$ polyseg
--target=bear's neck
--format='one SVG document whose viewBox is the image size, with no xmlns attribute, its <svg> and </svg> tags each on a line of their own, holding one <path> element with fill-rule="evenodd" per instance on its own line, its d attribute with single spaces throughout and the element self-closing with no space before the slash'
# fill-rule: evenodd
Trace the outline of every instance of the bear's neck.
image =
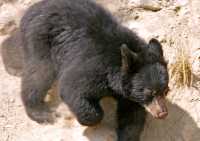
<svg viewBox="0 0 200 141">
<path fill-rule="evenodd" d="M 108 75 L 108 79 L 109 87 L 116 93 L 114 94 L 121 95 L 122 95 L 123 92 L 122 89 L 123 91 L 122 86 L 122 80 L 121 69 L 122 68 L 118 67 L 116 68 L 115 68 L 109 71 Z"/>
</svg>

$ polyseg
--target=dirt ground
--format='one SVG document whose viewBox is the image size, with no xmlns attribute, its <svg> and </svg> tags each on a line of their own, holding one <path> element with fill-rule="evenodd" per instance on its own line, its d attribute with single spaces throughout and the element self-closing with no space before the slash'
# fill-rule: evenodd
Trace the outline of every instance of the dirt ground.
<svg viewBox="0 0 200 141">
<path fill-rule="evenodd" d="M 191 1 L 187 0 L 157 0 L 153 1 L 149 0 L 96 0 L 101 4 L 107 8 L 126 26 L 136 32 L 147 41 L 153 37 L 158 38 L 162 43 L 164 50 L 165 59 L 169 62 L 169 72 L 174 63 L 177 55 L 177 46 L 185 48 L 191 61 L 192 77 L 192 83 L 191 87 L 184 87 L 178 88 L 174 79 L 170 79 L 170 88 L 171 90 L 167 98 L 168 100 L 167 104 L 169 108 L 169 116 L 164 120 L 155 120 L 149 115 L 148 115 L 144 131 L 141 136 L 141 141 L 200 141 L 200 85 L 199 81 L 200 75 L 200 53 L 199 49 L 200 43 L 200 30 L 199 26 L 200 22 L 200 2 L 196 0 Z M 14 52 L 20 48 L 15 46 L 19 45 L 17 37 L 14 39 L 15 43 L 11 48 L 10 52 L 4 52 L 5 45 L 11 43 L 10 36 L 15 35 L 20 19 L 24 12 L 35 0 L 0 0 L 0 52 L 2 56 L 0 60 L 0 141 L 86 141 L 116 141 L 116 135 L 115 131 L 116 125 L 115 119 L 116 102 L 108 97 L 101 102 L 106 114 L 101 124 L 90 128 L 79 125 L 76 120 L 64 104 L 58 105 L 58 112 L 62 111 L 61 115 L 58 120 L 54 125 L 40 125 L 29 119 L 26 115 L 20 98 L 20 77 L 12 75 L 16 74 L 16 70 L 21 70 L 20 61 L 20 52 Z M 15 70 L 8 70 L 9 63 L 14 64 Z M 8 62 L 11 60 L 8 56 L 11 52 L 14 62 Z M 55 93 L 54 90 L 49 93 Z"/>
</svg>

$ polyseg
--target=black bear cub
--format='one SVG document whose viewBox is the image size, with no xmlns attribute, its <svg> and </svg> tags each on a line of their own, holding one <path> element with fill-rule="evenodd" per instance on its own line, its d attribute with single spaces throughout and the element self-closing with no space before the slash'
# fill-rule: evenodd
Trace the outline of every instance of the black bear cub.
<svg viewBox="0 0 200 141">
<path fill-rule="evenodd" d="M 163 52 L 160 43 L 155 39 L 151 39 L 148 44 L 133 32 L 119 24 L 110 14 L 100 6 L 94 2 L 89 0 L 43 0 L 30 7 L 22 19 L 20 27 L 23 42 L 24 62 L 24 72 L 22 78 L 22 89 L 21 96 L 27 113 L 30 118 L 40 123 L 53 121 L 52 112 L 43 99 L 46 95 L 53 82 L 58 81 L 58 92 L 63 100 L 75 115 L 80 124 L 91 126 L 97 124 L 102 120 L 104 113 L 99 104 L 101 98 L 107 96 L 115 97 L 118 101 L 118 108 L 117 115 L 119 124 L 118 131 L 118 138 L 120 141 L 139 140 L 139 134 L 143 127 L 145 119 L 145 107 L 154 117 L 162 119 L 167 116 L 167 109 L 165 105 L 164 99 L 168 89 L 168 78 L 167 65 L 163 57 Z"/>
</svg>

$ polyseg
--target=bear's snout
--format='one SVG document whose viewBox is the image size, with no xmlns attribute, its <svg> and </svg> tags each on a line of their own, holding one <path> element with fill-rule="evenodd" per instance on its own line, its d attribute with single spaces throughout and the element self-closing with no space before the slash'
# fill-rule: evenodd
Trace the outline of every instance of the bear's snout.
<svg viewBox="0 0 200 141">
<path fill-rule="evenodd" d="M 155 97 L 151 103 L 147 105 L 144 106 L 146 110 L 150 113 L 151 113 L 151 115 L 155 118 L 159 119 L 163 119 L 167 117 L 168 113 L 167 106 L 166 108 L 165 98 L 160 96 L 156 97 Z"/>
</svg>

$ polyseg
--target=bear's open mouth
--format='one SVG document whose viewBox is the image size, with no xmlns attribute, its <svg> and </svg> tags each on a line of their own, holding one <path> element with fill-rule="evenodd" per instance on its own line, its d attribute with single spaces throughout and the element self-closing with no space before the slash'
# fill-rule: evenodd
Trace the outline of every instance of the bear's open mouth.
<svg viewBox="0 0 200 141">
<path fill-rule="evenodd" d="M 157 97 L 155 97 L 152 101 L 152 102 L 147 105 L 144 105 L 145 109 L 150 113 L 151 113 L 152 116 L 158 119 L 163 119 L 167 117 L 168 113 L 168 112 L 165 101 L 165 97 L 159 96 Z"/>
</svg>

